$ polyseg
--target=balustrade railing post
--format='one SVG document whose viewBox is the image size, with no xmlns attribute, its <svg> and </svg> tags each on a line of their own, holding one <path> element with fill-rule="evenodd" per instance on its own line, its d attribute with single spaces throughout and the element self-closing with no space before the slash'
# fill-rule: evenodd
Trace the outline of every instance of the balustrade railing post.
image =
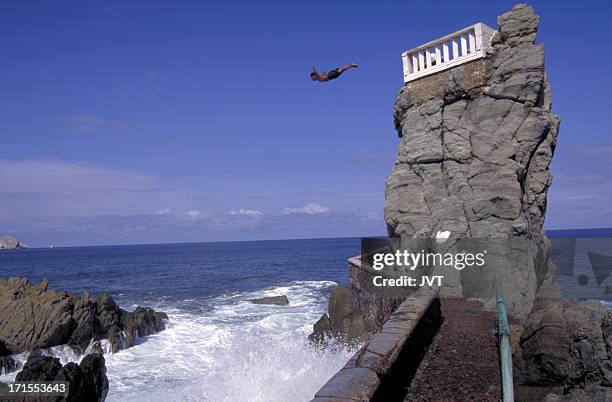
<svg viewBox="0 0 612 402">
<path fill-rule="evenodd" d="M 452 57 L 453 60 L 458 58 L 459 56 L 459 49 L 458 45 L 457 38 L 453 38 L 452 41 L 453 56 Z"/>
<path fill-rule="evenodd" d="M 476 50 L 476 44 L 475 40 L 474 31 L 472 30 L 471 29 L 468 33 L 468 45 L 469 43 L 468 52 L 471 54 L 475 52 Z"/>
<path fill-rule="evenodd" d="M 476 49 L 477 51 L 482 50 L 483 46 L 482 42 L 483 30 L 483 23 L 479 23 L 475 25 L 475 30 L 474 28 L 475 33 L 475 37 L 476 43 L 475 42 Z"/>
</svg>

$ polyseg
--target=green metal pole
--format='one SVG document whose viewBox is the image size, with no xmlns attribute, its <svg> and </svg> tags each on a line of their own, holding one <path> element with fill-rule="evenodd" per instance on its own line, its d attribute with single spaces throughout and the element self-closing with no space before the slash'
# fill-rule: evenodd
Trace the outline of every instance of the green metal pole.
<svg viewBox="0 0 612 402">
<path fill-rule="evenodd" d="M 499 329 L 500 359 L 502 382 L 502 398 L 503 402 L 514 402 L 513 376 L 512 369 L 512 356 L 510 340 L 510 334 L 508 322 L 506 305 L 504 299 L 503 292 L 503 288 L 498 274 L 497 287 L 497 306 Z"/>
</svg>

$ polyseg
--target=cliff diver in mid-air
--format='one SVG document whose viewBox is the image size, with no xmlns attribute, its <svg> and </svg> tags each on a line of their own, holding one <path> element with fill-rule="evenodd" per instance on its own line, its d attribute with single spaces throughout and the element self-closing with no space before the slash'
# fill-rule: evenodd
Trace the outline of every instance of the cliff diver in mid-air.
<svg viewBox="0 0 612 402">
<path fill-rule="evenodd" d="M 358 65 L 353 63 L 342 67 L 338 68 L 328 71 L 329 72 L 318 73 L 314 67 L 313 68 L 310 76 L 313 81 L 326 82 L 337 78 L 344 72 L 352 68 L 358 67 Z"/>
</svg>

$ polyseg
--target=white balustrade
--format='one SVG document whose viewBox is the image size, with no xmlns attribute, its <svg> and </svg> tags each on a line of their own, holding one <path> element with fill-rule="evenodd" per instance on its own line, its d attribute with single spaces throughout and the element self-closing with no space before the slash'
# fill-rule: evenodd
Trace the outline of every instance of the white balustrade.
<svg viewBox="0 0 612 402">
<path fill-rule="evenodd" d="M 404 78 L 405 83 L 415 80 L 424 76 L 430 75 L 485 56 L 486 50 L 490 45 L 491 39 L 496 30 L 482 23 L 478 23 L 417 47 L 402 54 Z"/>
</svg>

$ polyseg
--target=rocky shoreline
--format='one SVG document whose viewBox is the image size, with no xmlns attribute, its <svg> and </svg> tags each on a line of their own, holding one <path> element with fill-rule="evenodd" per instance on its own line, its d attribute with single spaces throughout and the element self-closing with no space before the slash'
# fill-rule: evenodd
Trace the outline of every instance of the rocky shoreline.
<svg viewBox="0 0 612 402">
<path fill-rule="evenodd" d="M 513 347 L 514 374 L 517 400 L 576 401 L 580 400 L 601 401 L 612 401 L 612 310 L 606 308 L 600 301 L 592 300 L 581 302 L 575 300 L 563 301 L 559 288 L 552 278 L 555 268 L 551 263 L 551 270 L 544 283 L 538 292 L 533 308 L 528 317 L 514 328 L 515 340 Z"/>
<path fill-rule="evenodd" d="M 165 329 L 168 316 L 151 308 L 138 306 L 134 311 L 127 311 L 119 307 L 110 295 L 104 294 L 92 298 L 86 290 L 82 296 L 67 292 L 48 289 L 48 282 L 44 280 L 35 285 L 25 278 L 0 279 L 0 373 L 7 373 L 21 368 L 10 355 L 29 352 L 28 360 L 16 377 L 16 381 L 58 381 L 64 378 L 75 385 L 68 400 L 104 400 L 108 386 L 105 373 L 101 342 L 106 340 L 112 353 L 133 346 L 138 338 L 154 334 Z M 84 357 L 80 365 L 69 363 L 62 367 L 58 359 L 44 354 L 43 350 L 59 345 L 66 345 L 78 353 L 94 352 Z M 100 399 L 91 399 L 95 396 Z"/>
</svg>

